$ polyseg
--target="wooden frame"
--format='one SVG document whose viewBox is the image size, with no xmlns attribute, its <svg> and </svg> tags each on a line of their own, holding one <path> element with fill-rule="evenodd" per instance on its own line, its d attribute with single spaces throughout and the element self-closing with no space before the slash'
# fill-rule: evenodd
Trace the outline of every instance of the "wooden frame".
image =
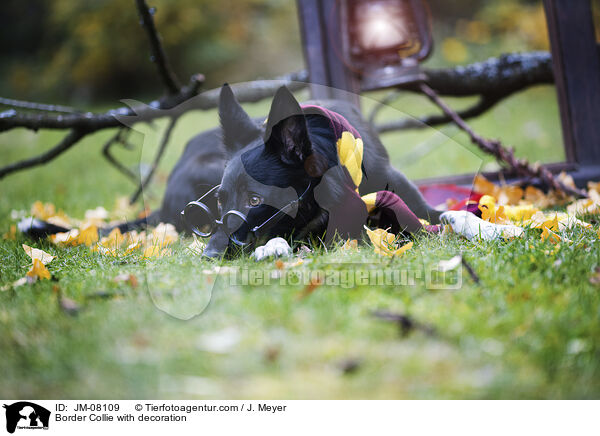
<svg viewBox="0 0 600 436">
<path fill-rule="evenodd" d="M 567 161 L 576 162 L 583 166 L 600 165 L 600 61 L 596 41 L 590 0 L 544 0 L 548 29 L 552 50 L 555 80 L 559 103 Z"/>
</svg>

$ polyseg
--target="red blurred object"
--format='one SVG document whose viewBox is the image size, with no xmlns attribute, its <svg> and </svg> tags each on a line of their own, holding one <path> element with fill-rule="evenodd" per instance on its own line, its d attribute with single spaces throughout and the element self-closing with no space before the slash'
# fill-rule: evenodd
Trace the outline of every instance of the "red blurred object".
<svg viewBox="0 0 600 436">
<path fill-rule="evenodd" d="M 420 186 L 419 189 L 429 204 L 436 206 L 442 204 L 447 205 L 449 200 L 458 203 L 452 207 L 451 210 L 460 210 L 455 208 L 459 204 L 466 205 L 466 202 L 470 200 L 478 202 L 482 195 L 471 190 L 471 189 L 452 184 L 435 184 L 429 185 Z"/>
</svg>

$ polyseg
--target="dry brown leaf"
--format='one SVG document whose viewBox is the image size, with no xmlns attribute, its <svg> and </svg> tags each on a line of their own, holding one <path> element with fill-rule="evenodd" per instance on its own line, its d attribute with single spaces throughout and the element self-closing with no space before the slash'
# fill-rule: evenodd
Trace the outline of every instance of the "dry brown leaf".
<svg viewBox="0 0 600 436">
<path fill-rule="evenodd" d="M 137 288 L 138 284 L 138 280 L 136 276 L 134 274 L 128 273 L 121 273 L 114 277 L 112 281 L 116 283 L 125 283 L 129 284 L 133 289 Z"/>
<path fill-rule="evenodd" d="M 317 277 L 312 277 L 309 283 L 305 287 L 298 295 L 297 300 L 301 300 L 309 296 L 310 295 L 318 288 L 323 284 L 323 279 L 319 276 Z"/>
</svg>

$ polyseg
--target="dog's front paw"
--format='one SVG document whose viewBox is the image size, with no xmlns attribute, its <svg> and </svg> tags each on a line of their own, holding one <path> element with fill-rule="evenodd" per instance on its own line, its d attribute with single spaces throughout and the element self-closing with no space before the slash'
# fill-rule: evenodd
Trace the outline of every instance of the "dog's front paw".
<svg viewBox="0 0 600 436">
<path fill-rule="evenodd" d="M 257 261 L 259 261 L 271 257 L 286 257 L 291 255 L 292 251 L 290 246 L 285 239 L 278 237 L 270 240 L 263 246 L 257 247 L 251 256 Z"/>
</svg>

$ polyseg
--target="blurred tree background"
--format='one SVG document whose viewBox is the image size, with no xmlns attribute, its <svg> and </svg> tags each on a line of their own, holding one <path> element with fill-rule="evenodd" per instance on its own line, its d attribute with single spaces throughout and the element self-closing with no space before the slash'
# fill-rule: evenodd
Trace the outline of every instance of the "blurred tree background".
<svg viewBox="0 0 600 436">
<path fill-rule="evenodd" d="M 83 105 L 92 102 L 100 103 L 122 98 L 156 96 L 162 89 L 150 60 L 147 38 L 139 24 L 134 0 L 4 0 L 1 13 L 0 40 L 0 96 Z M 269 77 L 302 68 L 303 62 L 295 4 L 292 0 L 152 0 L 148 3 L 156 9 L 155 20 L 174 68 L 184 82 L 193 73 L 200 72 L 206 75 L 208 88 L 226 82 L 245 81 L 260 77 Z M 436 49 L 428 63 L 433 66 L 474 62 L 504 52 L 549 49 L 541 0 L 428 0 L 432 12 Z"/>
<path fill-rule="evenodd" d="M 2 10 L 0 69 L 0 93 L 5 96 L 41 100 L 58 100 L 71 103 L 102 99 L 127 98 L 148 94 L 153 96 L 162 91 L 154 66 L 150 63 L 147 37 L 139 24 L 134 0 L 4 0 Z M 156 9 L 155 20 L 172 65 L 184 83 L 194 73 L 201 72 L 207 76 L 207 86 L 218 85 L 225 81 L 249 80 L 260 76 L 284 73 L 302 67 L 300 40 L 294 2 L 287 0 L 151 0 L 148 4 Z"/>
</svg>

